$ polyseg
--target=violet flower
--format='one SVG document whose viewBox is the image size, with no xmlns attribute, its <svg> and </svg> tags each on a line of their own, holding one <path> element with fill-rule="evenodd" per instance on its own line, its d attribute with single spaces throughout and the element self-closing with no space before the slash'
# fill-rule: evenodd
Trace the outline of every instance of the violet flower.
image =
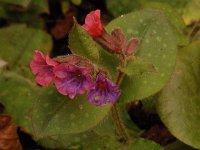
<svg viewBox="0 0 200 150">
<path fill-rule="evenodd" d="M 101 73 L 100 72 L 97 76 L 96 81 L 93 85 L 91 89 L 88 94 L 87 98 L 89 102 L 98 106 L 104 105 L 105 104 L 112 103 L 112 104 L 116 102 L 121 93 L 121 91 L 117 85 L 112 81 L 108 79 L 107 79 L 105 75 Z"/>
<path fill-rule="evenodd" d="M 54 82 L 57 89 L 62 95 L 67 95 L 72 99 L 78 94 L 82 94 L 90 89 L 91 86 L 93 82 L 92 79 L 92 77 L 89 72 L 86 68 L 75 66 L 77 65 L 62 63 L 54 68 L 54 73 L 56 77 L 55 82 Z"/>
<path fill-rule="evenodd" d="M 30 64 L 30 67 L 34 75 L 36 75 L 35 81 L 40 85 L 43 86 L 49 86 L 53 81 L 55 77 L 53 72 L 53 68 L 57 65 L 59 64 L 57 62 L 50 58 L 48 57 L 50 56 L 45 55 L 41 52 L 37 50 L 36 50 L 34 54 L 33 58 Z"/>
</svg>

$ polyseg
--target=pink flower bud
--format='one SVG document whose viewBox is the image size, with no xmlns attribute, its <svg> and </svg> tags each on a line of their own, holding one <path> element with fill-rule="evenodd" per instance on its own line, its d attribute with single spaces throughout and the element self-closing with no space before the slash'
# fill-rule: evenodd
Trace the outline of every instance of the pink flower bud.
<svg viewBox="0 0 200 150">
<path fill-rule="evenodd" d="M 125 50 L 125 54 L 128 56 L 133 55 L 136 53 L 136 50 L 139 44 L 139 40 L 135 38 L 134 38 L 130 40 L 127 45 Z"/>
<path fill-rule="evenodd" d="M 89 32 L 90 36 L 95 37 L 101 36 L 103 29 L 101 22 L 100 15 L 100 10 L 94 10 L 96 11 L 92 11 L 86 16 L 85 21 L 85 23 L 82 27 Z"/>
</svg>

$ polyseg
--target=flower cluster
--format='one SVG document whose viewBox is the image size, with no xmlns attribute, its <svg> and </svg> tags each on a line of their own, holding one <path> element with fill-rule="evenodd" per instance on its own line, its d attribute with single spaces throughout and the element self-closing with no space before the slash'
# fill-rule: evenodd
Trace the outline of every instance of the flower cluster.
<svg viewBox="0 0 200 150">
<path fill-rule="evenodd" d="M 35 81 L 42 86 L 48 86 L 52 83 L 54 84 L 59 93 L 73 99 L 79 94 L 87 93 L 87 98 L 89 102 L 98 106 L 103 105 L 108 103 L 112 103 L 112 104 L 116 102 L 121 93 L 119 87 L 112 81 L 107 78 L 105 74 L 99 71 L 95 70 L 94 65 L 87 60 L 78 55 L 70 55 L 66 56 L 68 60 L 62 61 L 56 61 L 56 59 L 52 59 L 45 55 L 40 51 L 36 50 L 33 58 L 30 65 L 32 71 L 34 75 L 36 75 Z M 91 37 L 109 52 L 112 53 L 119 54 L 124 61 L 126 61 L 125 57 L 126 58 L 131 58 L 131 56 L 135 54 L 139 43 L 139 40 L 135 38 L 131 39 L 127 42 L 125 37 L 121 29 L 114 29 L 111 34 L 107 33 L 103 26 L 101 22 L 101 14 L 100 10 L 96 10 L 90 12 L 85 19 L 85 24 L 81 27 L 88 32 Z M 93 80 L 93 77 L 95 73 L 95 80 Z M 62 59 L 64 57 L 58 57 Z"/>
<path fill-rule="evenodd" d="M 86 92 L 89 93 L 87 97 L 89 102 L 98 106 L 110 103 L 115 103 L 117 100 L 121 92 L 117 85 L 112 81 L 107 78 L 103 73 L 99 72 L 96 77 L 96 81 L 93 81 L 93 77 L 88 69 L 88 68 L 76 65 L 77 64 L 69 63 L 63 63 L 65 62 L 60 63 L 48 57 L 48 56 L 37 50 L 36 50 L 34 54 L 33 58 L 30 64 L 30 67 L 34 75 L 36 75 L 35 81 L 40 85 L 43 86 L 48 86 L 52 83 L 54 83 L 57 90 L 63 95 L 69 96 L 72 100 L 77 94 L 82 94 Z"/>
<path fill-rule="evenodd" d="M 139 44 L 139 40 L 136 38 L 131 39 L 128 41 L 126 41 L 126 39 L 121 29 L 115 29 L 110 33 L 112 34 L 107 33 L 105 29 L 103 27 L 101 21 L 100 15 L 100 10 L 94 10 L 96 11 L 92 11 L 86 16 L 85 20 L 85 24 L 81 26 L 84 29 L 89 33 L 92 38 L 107 50 L 112 53 L 114 53 L 122 55 L 126 57 L 129 56 L 134 55 Z"/>
</svg>

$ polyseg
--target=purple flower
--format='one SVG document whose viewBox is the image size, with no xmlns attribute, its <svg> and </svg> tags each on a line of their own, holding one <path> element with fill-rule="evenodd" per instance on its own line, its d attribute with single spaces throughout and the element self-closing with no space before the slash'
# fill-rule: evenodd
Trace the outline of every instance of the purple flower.
<svg viewBox="0 0 200 150">
<path fill-rule="evenodd" d="M 118 98 L 121 93 L 121 91 L 117 85 L 112 81 L 108 79 L 107 79 L 105 75 L 101 73 L 100 72 L 97 76 L 96 81 L 93 85 L 90 91 L 89 92 L 87 97 L 89 102 L 94 104 L 98 106 L 103 105 L 108 103 L 112 103 L 112 104 L 116 102 Z"/>
<path fill-rule="evenodd" d="M 36 50 L 34 54 L 33 58 L 30 64 L 30 67 L 34 75 L 36 75 L 35 81 L 40 85 L 45 86 L 49 86 L 54 79 L 55 75 L 54 77 L 53 69 L 57 64 L 58 66 L 58 63 L 52 59 L 50 58 L 48 57 L 50 56 L 45 55 L 41 52 L 37 50 Z"/>
<path fill-rule="evenodd" d="M 61 94 L 66 95 L 67 95 L 72 99 L 78 94 L 82 94 L 90 89 L 93 82 L 92 77 L 89 72 L 86 68 L 75 66 L 77 65 L 62 63 L 54 68 L 54 73 L 56 77 L 55 82 L 54 82 L 57 89 Z"/>
</svg>

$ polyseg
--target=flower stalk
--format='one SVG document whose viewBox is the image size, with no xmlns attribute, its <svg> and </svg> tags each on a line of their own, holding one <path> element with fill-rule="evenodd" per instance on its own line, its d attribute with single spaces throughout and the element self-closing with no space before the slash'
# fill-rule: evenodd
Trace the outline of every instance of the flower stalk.
<svg viewBox="0 0 200 150">
<path fill-rule="evenodd" d="M 120 139 L 125 145 L 129 140 L 129 136 L 126 130 L 126 128 L 124 124 L 122 119 L 121 118 L 120 113 L 116 102 L 112 107 L 111 109 L 111 113 L 112 119 L 117 131 L 117 133 L 120 137 Z M 116 83 L 119 87 L 121 81 L 123 77 L 123 73 L 120 71 L 119 71 L 117 76 Z"/>
</svg>

